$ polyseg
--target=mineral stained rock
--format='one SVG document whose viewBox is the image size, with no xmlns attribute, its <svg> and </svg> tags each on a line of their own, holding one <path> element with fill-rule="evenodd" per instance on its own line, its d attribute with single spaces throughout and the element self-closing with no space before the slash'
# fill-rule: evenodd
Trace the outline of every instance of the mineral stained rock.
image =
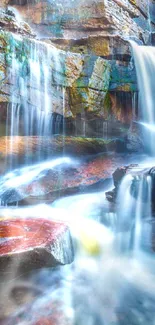
<svg viewBox="0 0 155 325">
<path fill-rule="evenodd" d="M 94 0 L 86 1 L 82 0 L 78 1 L 59 1 L 59 4 L 53 0 L 49 1 L 45 0 L 44 2 L 40 1 L 30 1 L 8 0 L 7 3 L 19 10 L 25 20 L 29 22 L 40 34 L 48 36 L 62 37 L 64 38 L 71 37 L 75 39 L 88 36 L 96 35 L 99 30 L 100 35 L 113 34 L 117 31 L 120 35 L 135 36 L 139 38 L 148 34 L 146 29 L 147 23 L 145 19 L 148 14 L 148 7 L 147 1 L 143 0 L 134 2 L 129 0 L 125 1 L 121 0 L 113 0 L 103 1 L 99 0 L 95 1 Z"/>
<path fill-rule="evenodd" d="M 48 162 L 48 168 L 45 161 L 43 165 L 39 164 L 39 170 L 37 164 L 26 168 L 17 169 L 13 171 L 11 178 L 11 182 L 10 184 L 9 174 L 5 174 L 1 179 L 1 187 L 0 192 L 1 204 L 4 205 L 8 204 L 13 205 L 18 201 L 20 205 L 27 204 L 35 204 L 43 202 L 50 203 L 63 196 L 72 195 L 78 193 L 84 193 L 94 190 L 103 190 L 111 181 L 111 175 L 117 167 L 124 163 L 124 153 L 121 158 L 120 154 L 116 155 L 110 154 L 103 154 L 98 157 L 90 157 L 85 160 L 79 160 L 63 158 L 67 160 L 65 164 L 63 159 L 58 159 L 60 164 L 52 168 L 50 166 L 54 160 Z M 128 161 L 131 158 L 127 157 Z M 24 176 L 26 172 L 27 177 Z"/>
<path fill-rule="evenodd" d="M 52 60 L 49 63 L 52 79 L 51 87 L 49 87 L 49 95 L 52 113 L 57 113 L 74 120 L 81 113 L 85 121 L 88 121 L 87 114 L 89 113 L 92 119 L 95 118 L 109 119 L 113 117 L 117 120 L 124 122 L 124 115 L 127 122 L 131 121 L 131 109 L 132 103 L 130 100 L 127 110 L 124 101 L 122 105 L 114 104 L 112 92 L 124 92 L 129 94 L 132 92 L 137 92 L 137 84 L 135 70 L 130 62 L 131 54 L 129 43 L 119 35 L 111 35 L 103 34 L 101 39 L 97 36 L 79 37 L 80 41 L 74 40 L 75 47 L 68 48 L 61 46 L 61 50 L 55 48 L 60 46 L 56 41 L 45 40 L 50 48 L 51 54 L 53 50 Z M 37 94 L 43 91 L 36 86 L 30 82 L 29 74 L 30 68 L 29 64 L 31 57 L 30 49 L 35 45 L 39 54 L 39 63 L 42 59 L 42 55 L 47 49 L 45 42 L 36 41 L 34 44 L 33 34 L 27 23 L 19 22 L 13 14 L 9 15 L 9 10 L 5 12 L 1 9 L 0 14 L 0 21 L 1 25 L 0 34 L 0 78 L 1 82 L 0 91 L 0 105 L 13 101 L 13 104 L 21 105 L 22 94 L 19 85 L 19 80 L 24 79 L 27 87 L 29 96 L 27 98 L 29 109 L 33 109 L 38 106 L 37 98 L 44 97 Z M 12 70 L 12 56 L 14 52 L 16 57 L 21 68 L 18 77 Z M 92 15 L 92 19 L 102 12 L 102 6 L 100 2 L 99 4 L 92 4 L 90 15 Z M 83 51 L 76 49 L 76 47 L 81 48 L 81 42 L 87 46 L 87 50 Z M 73 13 L 72 26 L 72 30 L 74 30 L 74 23 L 76 20 Z M 59 62 L 58 65 L 54 63 L 54 55 L 56 55 Z M 87 14 L 82 18 L 85 22 L 87 19 Z M 17 37 L 10 32 L 18 33 Z M 65 91 L 65 99 L 62 98 Z M 68 21 L 71 19 L 67 16 Z M 36 2 L 32 4 L 36 6 Z M 44 102 L 42 108 L 44 110 Z M 12 76 L 10 81 L 10 75 Z"/>
<path fill-rule="evenodd" d="M 62 223 L 58 222 L 54 222 L 49 220 L 43 219 L 37 219 L 29 218 L 25 219 L 21 218 L 15 219 L 7 219 L 9 218 L 0 220 L 0 268 L 1 272 L 13 272 L 13 274 L 17 274 L 26 272 L 36 268 L 46 267 L 50 267 L 72 263 L 74 254 L 72 242 L 69 230 L 67 226 Z"/>
<path fill-rule="evenodd" d="M 106 140 L 98 138 L 75 137 L 69 136 L 61 136 L 48 137 L 40 137 L 34 136 L 30 137 L 22 136 L 14 136 L 14 141 L 12 145 L 12 137 L 0 137 L 0 156 L 2 160 L 10 155 L 17 160 L 18 157 L 18 162 L 24 162 L 25 156 L 32 158 L 30 161 L 37 161 L 41 149 L 42 151 L 42 159 L 46 158 L 51 159 L 57 157 L 63 153 L 65 155 L 80 157 L 80 156 L 95 155 L 101 153 L 105 153 L 109 151 L 114 152 L 124 152 L 126 149 L 125 144 L 120 138 Z M 28 152 L 27 149 L 27 142 L 28 144 Z"/>
<path fill-rule="evenodd" d="M 137 83 L 135 69 L 131 60 L 131 51 L 128 39 L 135 38 L 142 43 L 147 43 L 150 37 L 149 30 L 149 18 L 152 34 L 154 31 L 154 4 L 151 0 L 150 9 L 150 15 L 148 18 L 149 10 L 149 2 L 142 0 L 132 1 L 128 0 L 88 1 L 59 1 L 59 3 L 53 0 L 49 1 L 3 0 L 0 5 L 3 9 L 0 13 L 0 79 L 1 83 L 0 92 L 0 103 L 7 103 L 13 100 L 16 104 L 21 104 L 21 94 L 19 90 L 18 84 L 20 76 L 16 80 L 16 85 L 11 85 L 8 79 L 11 72 L 10 64 L 12 52 L 15 44 L 16 51 L 16 55 L 22 65 L 21 72 L 25 73 L 24 80 L 29 77 L 27 74 L 29 70 L 28 62 L 30 58 L 29 50 L 33 42 L 33 33 L 31 27 L 40 38 L 51 46 L 60 60 L 58 67 L 52 60 L 49 65 L 53 78 L 53 82 L 49 91 L 52 111 L 74 120 L 79 113 L 83 116 L 83 120 L 87 123 L 87 113 L 91 114 L 92 119 L 97 117 L 109 120 L 113 117 L 115 121 L 131 122 L 133 101 L 129 102 L 128 97 L 138 93 Z M 28 83 L 28 88 L 31 94 L 28 102 L 31 110 L 38 105 L 37 98 L 38 89 Z M 47 48 L 37 40 L 38 52 L 42 58 L 42 52 Z M 11 32 L 22 35 L 21 40 L 17 36 L 13 42 Z M 17 9 L 26 23 L 18 21 Z M 124 92 L 124 100 L 119 103 L 119 97 Z M 63 92 L 65 88 L 65 100 L 63 100 Z M 12 95 L 14 87 L 16 90 L 13 97 Z M 4 10 L 8 5 L 8 9 L 4 12 Z M 124 102 L 128 102 L 127 108 Z M 55 86 L 57 83 L 59 87 Z"/>
</svg>

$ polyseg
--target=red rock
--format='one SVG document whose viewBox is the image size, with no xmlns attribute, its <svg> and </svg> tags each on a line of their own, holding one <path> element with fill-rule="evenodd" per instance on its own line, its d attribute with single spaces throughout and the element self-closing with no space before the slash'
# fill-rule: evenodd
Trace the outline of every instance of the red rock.
<svg viewBox="0 0 155 325">
<path fill-rule="evenodd" d="M 20 205 L 25 205 L 29 204 L 31 205 L 39 203 L 50 203 L 59 198 L 63 196 L 66 196 L 78 193 L 82 190 L 83 191 L 88 191 L 89 186 L 96 186 L 98 191 L 101 187 L 103 191 L 103 184 L 105 180 L 109 179 L 117 167 L 124 163 L 126 158 L 119 155 L 113 156 L 109 156 L 103 155 L 98 157 L 97 157 L 88 162 L 84 162 L 78 165 L 67 165 L 67 167 L 59 166 L 61 167 L 57 169 L 47 170 L 40 177 L 36 177 L 27 184 L 20 185 L 15 188 L 8 188 L 1 196 L 1 203 L 6 205 L 7 204 L 11 204 L 18 201 Z M 101 185 L 100 188 L 99 181 Z"/>
<path fill-rule="evenodd" d="M 10 270 L 13 262 L 14 267 L 17 268 L 17 273 L 30 270 L 34 268 L 49 267 L 71 263 L 73 260 L 73 248 L 69 230 L 65 224 L 44 219 L 34 219 L 30 218 L 28 219 L 9 219 L 0 221 L 0 269 L 5 271 L 7 267 Z"/>
</svg>

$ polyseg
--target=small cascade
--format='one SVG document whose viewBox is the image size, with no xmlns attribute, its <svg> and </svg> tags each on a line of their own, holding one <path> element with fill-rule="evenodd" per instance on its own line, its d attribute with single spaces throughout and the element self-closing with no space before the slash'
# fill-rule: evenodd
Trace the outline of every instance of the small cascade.
<svg viewBox="0 0 155 325">
<path fill-rule="evenodd" d="M 123 179 L 120 186 L 117 196 L 117 202 L 116 200 L 117 206 L 117 228 L 118 234 L 116 238 L 116 242 L 119 252 L 128 252 L 132 248 L 134 255 L 138 255 L 141 250 L 141 247 L 143 238 L 142 237 L 142 233 L 143 221 L 149 218 L 151 218 L 152 214 L 151 207 L 151 203 L 152 183 L 151 176 L 145 175 L 139 176 L 135 176 L 132 174 L 127 174 Z M 121 199 L 124 197 L 126 199 Z"/>
<path fill-rule="evenodd" d="M 137 109 L 138 104 L 137 101 L 137 93 L 135 92 L 133 92 L 132 99 L 132 122 L 134 122 L 137 118 L 138 114 Z"/>
<path fill-rule="evenodd" d="M 8 107 L 7 128 L 7 136 L 11 136 L 10 148 L 10 152 L 14 143 L 14 136 L 22 135 L 23 136 L 51 136 L 53 133 L 53 108 L 57 99 L 57 93 L 63 94 L 59 96 L 60 106 L 60 110 L 62 106 L 62 114 L 65 109 L 65 98 L 64 96 L 65 90 L 59 89 L 57 73 L 58 75 L 60 68 L 59 51 L 50 45 L 33 40 L 23 40 L 18 36 L 12 35 L 10 39 L 10 46 L 8 55 L 9 67 L 9 79 L 12 86 L 12 96 L 10 99 L 10 103 Z M 56 127 L 57 131 L 60 132 L 59 127 Z M 29 146 L 27 143 L 27 151 L 29 151 Z"/>
<path fill-rule="evenodd" d="M 8 205 L 6 204 L 10 203 L 17 202 L 23 198 L 27 197 L 28 194 L 32 188 L 33 183 L 38 180 L 39 182 L 34 188 L 34 192 L 38 194 L 35 195 L 43 195 L 44 191 L 48 192 L 48 188 L 45 189 L 41 180 L 47 175 L 50 171 L 59 170 L 59 176 L 62 169 L 66 167 L 68 168 L 76 165 L 76 161 L 73 160 L 68 157 L 63 157 L 59 158 L 42 162 L 13 170 L 0 177 L 0 206 Z"/>
<path fill-rule="evenodd" d="M 139 98 L 141 111 L 141 117 L 145 145 L 147 150 L 153 155 L 155 155 L 154 137 L 155 127 L 155 85 L 154 81 L 155 71 L 155 48 L 150 46 L 139 46 L 134 42 L 130 40 L 132 47 L 135 64 L 136 68 L 138 83 L 140 94 Z"/>
<path fill-rule="evenodd" d="M 133 197 L 132 197 L 130 192 L 132 181 L 132 176 L 130 175 L 126 175 L 128 176 L 124 177 L 121 183 L 117 196 L 117 201 L 116 199 L 117 205 L 117 210 L 116 212 L 117 218 L 116 218 L 118 223 L 117 226 L 118 230 L 118 234 L 116 239 L 116 243 L 118 251 L 124 252 L 129 251 L 130 245 L 130 238 L 131 234 L 129 230 L 130 218 L 132 214 L 133 208 Z M 125 200 L 122 200 L 122 197 L 125 197 Z M 122 233 L 121 229 L 122 230 L 124 231 Z M 124 232 L 125 230 L 125 234 L 124 236 Z"/>
<path fill-rule="evenodd" d="M 151 218 L 152 214 L 151 207 L 151 199 L 152 185 L 152 181 L 150 176 L 146 176 L 148 177 L 144 177 L 141 179 L 139 181 L 137 192 L 138 196 L 136 201 L 135 212 L 135 222 L 134 241 L 134 253 L 137 254 L 139 253 L 141 249 L 142 239 L 142 220 L 143 218 L 148 219 L 146 218 Z M 151 237 L 150 240 L 151 242 Z"/>
</svg>

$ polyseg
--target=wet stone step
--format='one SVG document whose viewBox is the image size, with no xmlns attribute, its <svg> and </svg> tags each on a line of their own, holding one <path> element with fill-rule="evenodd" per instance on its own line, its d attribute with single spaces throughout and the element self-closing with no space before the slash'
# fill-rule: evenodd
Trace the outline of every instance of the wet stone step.
<svg viewBox="0 0 155 325">
<path fill-rule="evenodd" d="M 74 257 L 73 246 L 71 237 L 70 232 L 68 228 L 65 224 L 58 222 L 54 222 L 43 218 L 37 219 L 33 218 L 21 219 L 17 218 L 15 219 L 6 219 L 0 221 L 0 270 L 1 274 L 6 273 L 13 273 L 13 276 L 30 271 L 34 269 L 45 267 L 54 267 L 58 265 L 64 265 L 73 262 Z"/>
</svg>

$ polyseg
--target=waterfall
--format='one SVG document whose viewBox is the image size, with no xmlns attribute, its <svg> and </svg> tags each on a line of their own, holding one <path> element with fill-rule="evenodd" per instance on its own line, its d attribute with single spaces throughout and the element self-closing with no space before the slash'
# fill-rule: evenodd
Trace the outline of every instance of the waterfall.
<svg viewBox="0 0 155 325">
<path fill-rule="evenodd" d="M 58 78 L 56 74 L 59 74 L 61 69 L 60 64 L 59 51 L 53 47 L 51 45 L 33 40 L 23 40 L 18 36 L 12 35 L 10 40 L 9 75 L 9 81 L 12 86 L 12 89 L 7 119 L 7 136 L 10 136 L 10 148 L 8 148 L 8 152 L 12 152 L 15 140 L 14 136 L 18 136 L 20 135 L 29 137 L 30 136 L 50 136 L 54 133 L 52 129 L 53 121 L 52 114 L 54 105 L 56 105 L 56 101 L 59 100 L 58 104 L 63 115 L 65 109 L 64 104 L 64 90 L 59 89 Z M 30 151 L 28 140 L 27 143 L 27 152 L 30 156 Z M 58 100 L 57 95 L 61 92 L 62 96 Z"/>
<path fill-rule="evenodd" d="M 119 252 L 128 252 L 130 247 L 131 235 L 131 228 L 129 231 L 129 226 L 131 223 L 131 218 L 133 210 L 134 199 L 131 195 L 131 191 L 132 177 L 131 175 L 126 175 L 123 179 L 120 185 L 120 187 L 117 196 L 117 210 L 116 212 L 117 216 L 118 228 L 118 232 L 116 240 L 116 246 Z M 122 200 L 123 197 L 125 197 L 125 200 Z"/>
<path fill-rule="evenodd" d="M 144 140 L 146 148 L 152 155 L 155 155 L 154 137 L 155 133 L 155 84 L 154 80 L 155 76 L 155 48 L 150 46 L 138 46 L 135 42 L 131 41 L 133 53 L 136 68 L 139 90 L 139 96 L 141 111 L 141 117 L 142 123 L 141 123 L 143 130 Z"/>
<path fill-rule="evenodd" d="M 139 177 L 133 175 L 127 174 L 123 179 L 120 185 L 117 197 L 117 210 L 118 230 L 118 234 L 116 244 L 119 250 L 123 252 L 128 252 L 132 246 L 134 255 L 138 255 L 141 250 L 142 239 L 142 229 L 143 221 L 147 218 L 151 218 L 152 213 L 151 210 L 151 200 L 152 182 L 150 176 L 143 175 Z M 121 199 L 125 196 L 125 200 Z"/>
</svg>

